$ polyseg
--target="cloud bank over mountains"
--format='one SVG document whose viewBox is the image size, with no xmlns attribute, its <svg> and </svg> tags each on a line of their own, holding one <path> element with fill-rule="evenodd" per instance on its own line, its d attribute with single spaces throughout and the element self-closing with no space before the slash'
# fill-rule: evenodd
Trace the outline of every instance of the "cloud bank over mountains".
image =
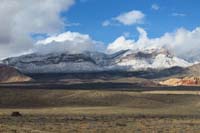
<svg viewBox="0 0 200 133">
<path fill-rule="evenodd" d="M 78 53 L 86 51 L 96 51 L 109 53 L 113 53 L 117 52 L 121 50 L 125 50 L 129 49 L 134 50 L 153 49 L 160 48 L 164 48 L 168 49 L 171 53 L 179 57 L 185 58 L 187 57 L 188 59 L 193 56 L 197 56 L 193 52 L 199 53 L 200 49 L 200 27 L 198 27 L 191 31 L 183 28 L 180 28 L 175 31 L 170 33 L 166 33 L 160 37 L 156 38 L 149 38 L 148 35 L 147 31 L 140 27 L 137 27 L 137 31 L 139 32 L 139 37 L 137 40 L 131 39 L 126 39 L 128 38 L 124 35 L 123 35 L 119 37 L 107 46 L 101 42 L 96 41 L 92 39 L 89 35 L 81 34 L 77 32 L 67 32 L 38 41 L 35 48 L 35 51 L 47 52 L 62 51 L 68 51 L 72 53 Z"/>
<path fill-rule="evenodd" d="M 138 40 L 131 39 L 127 39 L 129 32 L 123 32 L 126 33 L 119 37 L 107 46 L 103 42 L 96 41 L 89 35 L 76 32 L 70 32 L 63 29 L 71 24 L 68 22 L 64 22 L 60 14 L 61 12 L 66 11 L 75 3 L 75 0 L 16 0 L 2 0 L 0 6 L 0 13 L 1 21 L 2 25 L 0 25 L 0 59 L 5 57 L 18 55 L 23 53 L 32 52 L 42 52 L 44 53 L 58 51 L 68 51 L 72 53 L 77 53 L 85 51 L 96 51 L 112 53 L 122 50 L 130 49 L 134 50 L 138 49 L 155 48 L 164 47 L 170 50 L 171 52 L 180 57 L 191 56 L 195 56 L 197 55 L 192 53 L 195 53 L 199 54 L 200 48 L 200 27 L 197 27 L 191 31 L 184 28 L 180 28 L 173 32 L 168 32 L 160 37 L 156 38 L 152 38 L 148 37 L 148 33 L 142 27 L 137 27 L 137 31 L 139 32 L 139 36 Z M 103 24 L 103 26 L 108 26 L 113 24 L 113 22 L 119 24 L 126 26 L 137 24 L 141 24 L 144 20 L 146 15 L 141 11 L 137 10 L 133 10 L 128 12 L 122 13 L 115 17 L 107 20 Z M 31 35 L 32 34 L 46 34 L 48 37 L 45 39 L 35 42 Z M 151 8 L 158 9 L 155 5 Z"/>
<path fill-rule="evenodd" d="M 200 27 L 195 28 L 194 30 L 190 31 L 184 28 L 180 28 L 175 31 L 171 33 L 166 33 L 162 36 L 158 38 L 149 38 L 147 33 L 143 28 L 137 27 L 137 30 L 139 33 L 140 34 L 138 40 L 130 39 L 126 39 L 126 37 L 125 36 L 121 36 L 118 38 L 113 42 L 109 44 L 107 50 L 112 53 L 121 50 L 131 49 L 134 50 L 141 49 L 158 48 L 163 47 L 161 48 L 166 48 L 171 52 L 177 56 L 185 58 L 185 56 L 193 56 L 192 53 L 192 52 L 196 51 L 200 51 Z"/>
<path fill-rule="evenodd" d="M 26 52 L 32 48 L 33 46 L 33 41 L 31 37 L 30 38 L 30 34 L 35 33 L 53 34 L 53 33 L 62 31 L 65 25 L 65 24 L 60 16 L 60 13 L 65 10 L 67 10 L 74 4 L 74 0 L 1 0 L 0 9 L 0 16 L 1 20 L 0 31 L 0 58 L 1 58 L 18 54 L 22 52 Z"/>
<path fill-rule="evenodd" d="M 49 37 L 43 40 L 38 41 L 35 46 L 34 49 L 35 52 L 45 53 L 54 52 L 56 51 L 57 52 L 69 51 L 71 53 L 80 53 L 86 51 L 96 51 L 103 52 L 105 49 L 104 44 L 100 42 L 93 40 L 92 40 L 90 36 L 86 34 L 81 34 L 77 32 L 73 32 L 67 31 L 69 32 L 61 33 L 61 34 Z"/>
</svg>

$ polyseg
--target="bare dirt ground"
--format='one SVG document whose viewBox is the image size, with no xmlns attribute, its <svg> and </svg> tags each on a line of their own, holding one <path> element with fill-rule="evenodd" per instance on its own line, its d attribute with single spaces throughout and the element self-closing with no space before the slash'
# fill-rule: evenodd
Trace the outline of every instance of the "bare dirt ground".
<svg viewBox="0 0 200 133">
<path fill-rule="evenodd" d="M 105 87 L 102 89 L 92 89 L 65 89 L 67 88 L 60 89 L 54 88 L 48 89 L 48 85 L 41 88 L 28 87 L 21 85 L 21 87 L 12 86 L 6 85 L 8 86 L 1 86 L 0 93 L 0 133 L 68 133 L 75 132 L 92 133 L 96 132 L 103 133 L 130 133 L 134 132 L 138 133 L 161 132 L 172 133 L 176 132 L 187 133 L 198 133 L 200 130 L 200 98 L 199 93 L 200 89 L 198 87 L 168 88 L 164 87 L 148 88 L 136 88 L 128 87 L 124 88 L 110 89 Z M 11 113 L 16 111 L 20 112 L 22 116 L 12 118 Z M 68 88 L 72 86 L 67 86 Z"/>
</svg>

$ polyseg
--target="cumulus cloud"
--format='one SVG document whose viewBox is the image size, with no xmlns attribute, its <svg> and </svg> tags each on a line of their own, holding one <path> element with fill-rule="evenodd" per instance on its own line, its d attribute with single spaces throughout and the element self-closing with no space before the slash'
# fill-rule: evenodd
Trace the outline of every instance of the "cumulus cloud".
<svg viewBox="0 0 200 133">
<path fill-rule="evenodd" d="M 118 23 L 128 26 L 135 24 L 140 24 L 144 22 L 145 14 L 141 11 L 137 10 L 133 10 L 125 13 L 120 14 L 120 15 L 109 20 L 105 20 L 102 24 L 102 26 L 116 25 Z"/>
<path fill-rule="evenodd" d="M 133 40 L 127 39 L 123 36 L 121 36 L 114 41 L 114 42 L 109 44 L 107 48 L 107 51 L 111 53 L 116 52 L 120 50 L 125 50 L 130 49 L 135 50 L 140 49 L 159 48 L 159 47 L 162 48 L 162 47 L 166 48 L 177 56 L 181 57 L 185 59 L 189 59 L 194 58 L 195 53 L 192 52 L 195 51 L 198 53 L 199 56 L 200 46 L 200 27 L 195 28 L 194 30 L 190 31 L 184 28 L 180 28 L 178 29 L 174 32 L 170 33 L 166 33 L 162 36 L 158 38 L 149 38 L 147 32 L 142 28 L 138 27 L 137 29 L 140 35 L 138 39 L 139 40 Z"/>
<path fill-rule="evenodd" d="M 133 49 L 133 44 L 136 42 L 133 40 L 128 40 L 123 36 L 119 36 L 121 37 L 118 37 L 115 41 L 108 45 L 107 50 L 110 54 L 111 53 L 117 52 L 121 50 Z"/>
<path fill-rule="evenodd" d="M 30 38 L 30 34 L 35 33 L 40 33 L 51 34 L 55 32 L 60 32 L 65 26 L 65 24 L 60 16 L 60 13 L 65 10 L 68 10 L 70 6 L 74 3 L 74 0 L 2 0 L 0 6 L 0 16 L 1 20 L 0 31 L 0 58 L 1 58 L 18 54 L 22 52 L 26 52 L 32 48 L 33 46 L 33 41 L 31 37 Z"/>
<path fill-rule="evenodd" d="M 38 41 L 36 44 L 35 49 L 34 47 L 34 52 L 48 53 L 51 52 L 63 52 L 76 53 L 80 53 L 86 51 L 101 51 L 101 52 L 105 50 L 104 47 L 103 43 L 92 40 L 90 36 L 86 34 L 81 34 L 77 32 L 71 32 L 69 31 L 58 35 L 52 36 L 49 37 L 43 40 Z"/>
<path fill-rule="evenodd" d="M 154 10 L 159 10 L 160 9 L 159 5 L 155 4 L 152 4 L 151 8 Z"/>
<path fill-rule="evenodd" d="M 137 10 L 135 10 L 125 13 L 122 14 L 115 18 L 116 20 L 125 25 L 139 24 L 142 23 L 145 16 L 142 12 Z"/>
</svg>

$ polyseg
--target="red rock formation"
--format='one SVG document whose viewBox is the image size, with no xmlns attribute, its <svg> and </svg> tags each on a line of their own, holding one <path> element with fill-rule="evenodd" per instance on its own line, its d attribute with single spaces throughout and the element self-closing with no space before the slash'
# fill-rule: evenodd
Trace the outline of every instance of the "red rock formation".
<svg viewBox="0 0 200 133">
<path fill-rule="evenodd" d="M 161 85 L 174 86 L 200 86 L 200 77 L 186 77 L 182 78 L 174 78 L 170 79 L 160 82 Z"/>
</svg>

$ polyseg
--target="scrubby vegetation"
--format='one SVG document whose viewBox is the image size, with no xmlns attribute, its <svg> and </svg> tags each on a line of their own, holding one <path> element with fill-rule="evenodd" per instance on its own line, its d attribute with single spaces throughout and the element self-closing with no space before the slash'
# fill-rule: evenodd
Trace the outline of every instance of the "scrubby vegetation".
<svg viewBox="0 0 200 133">
<path fill-rule="evenodd" d="M 72 132 L 129 132 L 196 132 L 200 131 L 200 113 L 199 115 L 200 104 L 199 89 L 196 87 L 181 88 L 184 90 L 165 88 L 157 88 L 148 90 L 143 88 L 139 91 L 140 88 L 125 90 L 123 88 L 115 90 L 113 89 L 108 90 L 102 89 L 98 90 L 96 89 L 90 90 L 56 89 L 36 89 L 27 89 L 25 86 L 17 89 L 12 86 L 10 89 L 7 85 L 6 89 L 0 88 L 0 132 L 4 132 L 13 133 L 13 132 L 22 133 L 32 132 L 37 133 L 46 133 L 57 132 L 61 133 Z M 15 117 L 11 116 L 12 112 L 18 112 L 22 115 L 19 117 Z"/>
</svg>

